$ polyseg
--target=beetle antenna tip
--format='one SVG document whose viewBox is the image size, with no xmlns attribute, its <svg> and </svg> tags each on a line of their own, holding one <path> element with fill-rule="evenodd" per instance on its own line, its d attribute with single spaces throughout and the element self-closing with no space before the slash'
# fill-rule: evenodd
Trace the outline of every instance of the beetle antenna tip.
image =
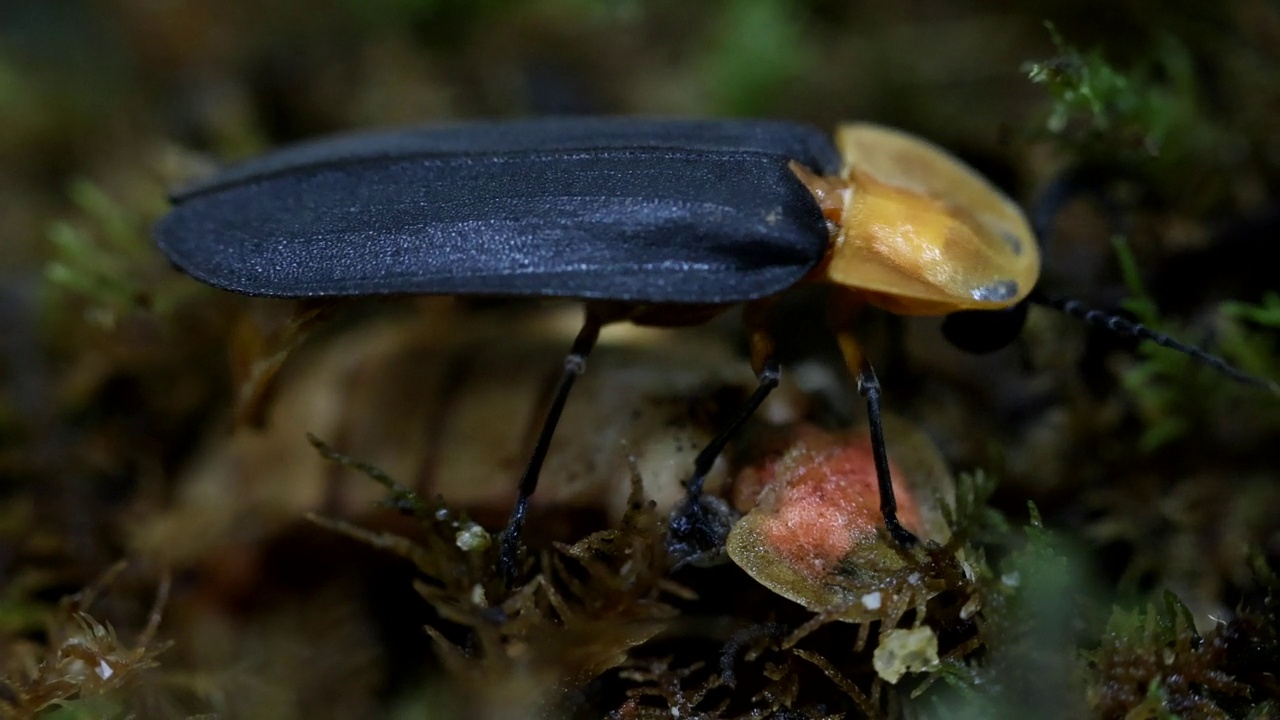
<svg viewBox="0 0 1280 720">
<path fill-rule="evenodd" d="M 1140 323 L 1131 321 L 1118 315 L 1090 308 L 1079 301 L 1036 291 L 1030 296 L 1032 302 L 1054 309 L 1081 320 L 1090 325 L 1103 328 L 1116 334 L 1152 342 L 1192 357 L 1223 375 L 1243 384 L 1263 388 L 1280 398 L 1280 384 L 1273 380 L 1258 377 L 1245 372 L 1230 364 L 1226 360 L 1199 347 L 1180 342 L 1166 334 L 1154 330 Z"/>
</svg>

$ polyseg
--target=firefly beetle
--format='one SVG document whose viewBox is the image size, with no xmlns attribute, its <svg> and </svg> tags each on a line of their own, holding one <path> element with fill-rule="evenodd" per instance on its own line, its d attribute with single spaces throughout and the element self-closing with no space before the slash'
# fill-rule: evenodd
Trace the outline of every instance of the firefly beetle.
<svg viewBox="0 0 1280 720">
<path fill-rule="evenodd" d="M 343 136 L 287 148 L 225 170 L 172 196 L 174 207 L 155 227 L 157 244 L 178 268 L 211 285 L 250 295 L 303 298 L 384 294 L 480 295 L 575 298 L 585 301 L 586 318 L 569 354 L 502 538 L 501 564 L 507 577 L 514 575 L 523 520 L 560 413 L 604 323 L 621 321 L 673 327 L 700 323 L 742 302 L 758 384 L 738 419 L 703 448 L 695 461 L 686 504 L 672 519 L 671 534 L 682 553 L 723 539 L 707 529 L 700 499 L 703 479 L 730 438 L 778 383 L 779 369 L 765 321 L 778 293 L 807 282 L 833 285 L 831 319 L 844 358 L 867 405 L 883 520 L 892 537 L 907 545 L 916 540 L 898 521 L 881 420 L 879 382 L 851 329 L 853 316 L 868 304 L 899 314 L 930 315 L 1021 309 L 1033 295 L 1040 269 L 1038 241 L 1020 208 L 970 167 L 935 145 L 898 131 L 869 124 L 844 124 L 833 139 L 807 125 L 779 121 L 566 118 L 483 122 Z"/>
</svg>

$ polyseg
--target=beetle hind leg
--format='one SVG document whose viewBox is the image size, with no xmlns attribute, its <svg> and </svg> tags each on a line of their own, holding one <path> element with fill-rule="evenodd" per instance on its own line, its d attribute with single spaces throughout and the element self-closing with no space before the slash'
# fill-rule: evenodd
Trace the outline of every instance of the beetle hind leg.
<svg viewBox="0 0 1280 720">
<path fill-rule="evenodd" d="M 780 380 L 781 372 L 778 363 L 770 356 L 761 361 L 758 373 L 758 385 L 733 422 L 708 443 L 699 453 L 695 460 L 693 475 L 686 485 L 686 499 L 673 513 L 670 520 L 667 546 L 669 554 L 676 559 L 677 566 L 685 564 L 699 564 L 705 559 L 718 556 L 723 549 L 730 528 L 733 512 L 721 498 L 703 497 L 703 485 L 716 460 L 727 445 L 761 405 Z"/>
<path fill-rule="evenodd" d="M 595 346 L 604 320 L 600 315 L 589 308 L 583 326 L 576 337 L 564 364 L 564 369 L 533 450 L 531 457 L 519 482 L 517 498 L 506 526 L 499 536 L 499 572 L 509 585 L 518 575 L 521 546 L 521 534 L 527 513 L 529 500 L 536 489 L 540 472 L 565 404 L 575 381 L 585 370 L 586 360 Z"/>
</svg>

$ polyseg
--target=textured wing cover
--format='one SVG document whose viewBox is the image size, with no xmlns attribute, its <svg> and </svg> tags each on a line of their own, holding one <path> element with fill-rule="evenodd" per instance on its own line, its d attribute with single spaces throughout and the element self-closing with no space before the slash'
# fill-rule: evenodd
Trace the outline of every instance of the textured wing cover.
<svg viewBox="0 0 1280 720">
<path fill-rule="evenodd" d="M 466 125 L 342 137 L 283 150 L 228 170 L 175 196 L 176 206 L 155 230 L 161 249 L 184 271 L 212 285 L 248 294 L 293 297 L 395 293 L 578 297 L 654 303 L 728 303 L 766 296 L 794 284 L 823 257 L 827 244 L 827 228 L 811 195 L 786 167 L 791 158 L 822 172 L 837 172 L 840 158 L 826 136 L 808 126 L 762 121 L 673 121 L 621 119 L 566 119 Z"/>
</svg>

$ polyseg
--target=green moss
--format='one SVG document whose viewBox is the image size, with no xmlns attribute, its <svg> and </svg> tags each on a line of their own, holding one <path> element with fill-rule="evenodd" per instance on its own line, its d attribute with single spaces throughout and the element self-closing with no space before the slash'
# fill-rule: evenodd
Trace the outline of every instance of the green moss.
<svg viewBox="0 0 1280 720">
<path fill-rule="evenodd" d="M 23 98 L 28 97 L 30 93 L 27 89 L 25 80 L 10 63 L 0 57 L 0 110 L 9 112 L 17 110 Z"/>
<path fill-rule="evenodd" d="M 379 467 L 357 460 L 337 451 L 317 436 L 308 433 L 307 438 L 311 445 L 327 460 L 352 469 L 367 477 L 385 488 L 388 493 L 387 505 L 424 521 L 430 521 L 438 509 L 423 501 L 418 494 L 400 484 Z"/>
<path fill-rule="evenodd" d="M 156 639 L 156 633 L 169 592 L 169 580 L 162 580 L 148 623 L 132 644 L 122 642 L 114 628 L 89 614 L 90 607 L 125 568 L 125 563 L 116 563 L 95 584 L 62 600 L 57 610 L 48 614 L 41 642 L 8 645 L 6 654 L 0 656 L 0 717 L 81 718 L 137 717 L 145 702 L 143 690 L 148 672 L 158 665 L 156 658 L 171 646 L 170 642 Z"/>
<path fill-rule="evenodd" d="M 1213 646 L 1197 633 L 1190 611 L 1173 593 L 1166 591 L 1159 603 L 1152 603 L 1141 609 L 1115 609 L 1103 633 L 1100 645 L 1085 655 L 1090 673 L 1086 694 L 1092 709 L 1100 717 L 1140 716 L 1153 718 L 1224 717 L 1229 715 L 1213 700 L 1215 695 L 1246 696 L 1248 688 L 1217 668 L 1222 659 Z"/>
<path fill-rule="evenodd" d="M 1219 308 L 1220 318 L 1219 343 L 1225 354 L 1233 359 L 1245 371 L 1263 378 L 1280 378 L 1280 346 L 1277 342 L 1277 332 L 1280 328 L 1280 293 L 1268 292 L 1258 304 L 1235 302 L 1225 302 Z"/>
<path fill-rule="evenodd" d="M 1167 36 L 1157 43 L 1145 65 L 1124 72 L 1115 68 L 1097 50 L 1082 52 L 1065 41 L 1052 23 L 1045 23 L 1059 54 L 1051 60 L 1025 63 L 1023 68 L 1032 82 L 1046 87 L 1053 102 L 1044 124 L 1047 132 L 1080 154 L 1114 162 L 1143 162 L 1166 155 L 1177 156 L 1195 142 L 1202 129 L 1194 70 L 1189 52 L 1175 37 Z"/>
<path fill-rule="evenodd" d="M 1123 384 L 1145 425 L 1139 446 L 1146 452 L 1154 451 L 1195 431 L 1197 418 L 1222 415 L 1232 408 L 1257 408 L 1253 415 L 1263 424 L 1280 415 L 1275 406 L 1276 383 L 1270 379 L 1280 375 L 1280 354 L 1275 346 L 1273 330 L 1280 324 L 1280 298 L 1273 293 L 1257 306 L 1235 302 L 1225 303 L 1219 307 L 1215 324 L 1222 358 L 1257 380 L 1250 384 L 1233 383 L 1210 371 L 1205 364 L 1188 355 L 1145 343 L 1138 351 L 1141 361 L 1124 372 Z M 1116 235 L 1111 241 L 1130 296 L 1122 305 L 1144 325 L 1173 336 L 1185 336 L 1190 330 L 1185 327 L 1171 327 L 1161 318 L 1154 302 L 1146 291 L 1137 262 L 1125 238 Z"/>
<path fill-rule="evenodd" d="M 1076 717 L 1083 711 L 1075 658 L 1088 607 L 1092 601 L 1085 565 L 1079 555 L 1064 538 L 1044 528 L 1036 506 L 1029 504 L 1029 523 L 1019 531 L 991 534 L 976 555 L 972 547 L 965 551 L 983 589 L 979 636 L 983 652 L 963 661 L 944 662 L 934 679 L 943 685 L 921 697 L 926 717 L 953 719 L 986 718 L 1006 719 L 1029 717 L 1045 707 L 1054 707 L 1062 717 Z M 1000 558 L 992 564 L 985 559 L 988 555 Z"/>
<path fill-rule="evenodd" d="M 989 502 L 998 484 L 996 477 L 979 468 L 971 472 L 961 473 L 956 482 L 955 491 L 955 503 L 951 506 L 941 503 L 944 515 L 953 535 L 978 543 L 997 541 L 1006 537 L 1010 530 L 1009 523 L 1002 514 L 989 506 Z"/>
<path fill-rule="evenodd" d="M 122 704 L 114 698 L 100 696 L 62 702 L 45 712 L 40 713 L 38 717 L 42 720 L 110 720 L 132 716 Z"/>
<path fill-rule="evenodd" d="M 194 292 L 202 292 L 195 283 L 176 282 L 155 251 L 149 233 L 150 222 L 163 210 L 163 197 L 157 185 L 143 202 L 131 204 L 119 201 L 88 180 L 81 179 L 73 182 L 68 192 L 76 214 L 51 224 L 46 232 L 53 255 L 44 268 L 44 277 L 54 291 L 55 305 L 72 301 L 84 303 L 86 319 L 103 328 L 114 328 L 122 318 L 137 312 L 151 312 L 165 316 L 185 297 Z"/>
<path fill-rule="evenodd" d="M 779 105 L 778 98 L 789 84 L 803 73 L 811 61 L 805 49 L 804 34 L 793 4 L 780 0 L 745 0 L 725 4 L 716 23 L 716 29 L 702 77 L 706 80 L 715 113 L 748 116 L 776 112 Z"/>
</svg>

